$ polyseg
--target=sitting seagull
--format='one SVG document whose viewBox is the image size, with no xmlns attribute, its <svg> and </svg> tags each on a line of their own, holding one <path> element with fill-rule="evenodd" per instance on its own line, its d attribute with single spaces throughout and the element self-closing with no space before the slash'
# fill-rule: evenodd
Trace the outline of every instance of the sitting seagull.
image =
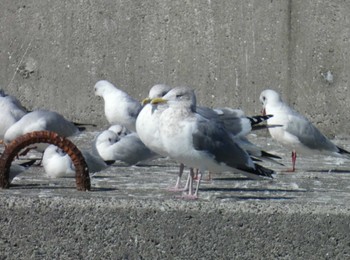
<svg viewBox="0 0 350 260">
<path fill-rule="evenodd" d="M 71 177 L 75 176 L 75 169 L 72 161 L 69 155 L 66 153 L 61 149 L 54 145 L 49 145 L 45 150 L 43 155 L 42 162 L 43 167 L 47 176 L 51 178 Z"/>
<path fill-rule="evenodd" d="M 103 160 L 107 162 L 114 161 L 120 161 L 124 162 L 129 165 L 134 165 L 144 161 L 152 160 L 160 156 L 148 149 L 135 132 L 125 135 L 119 136 L 114 132 L 110 130 L 105 130 L 98 135 L 95 139 L 93 146 L 93 151 L 99 155 Z"/>
<path fill-rule="evenodd" d="M 120 124 L 124 126 L 131 131 L 136 131 L 135 123 L 138 115 L 142 107 L 141 103 L 127 94 L 127 93 L 121 90 L 116 87 L 111 83 L 105 80 L 100 80 L 95 84 L 94 89 L 96 96 L 101 96 L 104 100 L 104 107 L 105 115 L 108 121 L 111 125 L 116 124 Z"/>
<path fill-rule="evenodd" d="M 196 112 L 196 100 L 194 91 L 186 87 L 178 87 L 171 90 L 162 98 L 153 99 L 151 103 L 155 104 L 160 103 L 167 103 L 169 107 L 164 110 L 160 116 L 159 121 L 159 131 L 161 140 L 166 151 L 170 157 L 190 167 L 199 168 L 201 173 L 205 170 L 216 172 L 223 172 L 227 171 L 241 173 L 251 178 L 258 179 L 262 177 L 267 177 L 271 178 L 275 171 L 273 171 L 253 162 L 248 153 L 232 140 L 229 133 L 219 121 L 206 118 Z M 198 194 L 198 189 L 200 182 L 200 175 L 195 194 L 190 193 L 189 196 L 196 198 Z"/>
<path fill-rule="evenodd" d="M 42 131 L 46 130 L 55 132 L 64 137 L 67 137 L 75 135 L 79 133 L 80 128 L 76 126 L 73 122 L 71 122 L 66 119 L 61 115 L 56 112 L 47 110 L 36 110 L 26 114 L 19 120 L 10 127 L 8 129 L 5 134 L 4 138 L 6 143 L 8 143 L 12 141 L 18 137 L 27 133 L 35 131 Z"/>
<path fill-rule="evenodd" d="M 0 112 L 1 110 L 0 117 L 0 138 L 2 141 L 7 130 L 7 129 L 23 117 L 27 112 L 27 111 L 21 104 L 14 96 L 7 95 L 2 91 L 4 90 L 0 90 Z"/>
<path fill-rule="evenodd" d="M 107 129 L 115 133 L 120 137 L 125 136 L 131 133 L 125 126 L 117 124 L 111 126 Z"/>
<path fill-rule="evenodd" d="M 46 175 L 51 178 L 71 177 L 75 176 L 75 168 L 70 156 L 57 146 L 53 145 L 49 145 L 45 150 L 43 155 L 42 164 L 44 168 Z M 83 149 L 82 154 L 85 160 L 89 170 L 89 173 L 95 173 L 100 171 L 108 167 L 106 163 L 99 157 L 94 155 L 88 151 L 84 150 Z"/>
<path fill-rule="evenodd" d="M 335 145 L 314 126 L 307 118 L 303 116 L 283 102 L 279 94 L 273 90 L 268 89 L 263 91 L 260 96 L 260 100 L 263 106 L 263 114 L 269 113 L 274 116 L 267 120 L 267 125 L 274 124 L 281 125 L 281 127 L 269 128 L 269 131 L 273 139 L 284 145 L 292 148 L 292 168 L 290 171 L 294 172 L 297 154 L 297 152 L 308 152 L 313 153 L 318 152 L 326 155 L 337 156 L 341 156 L 345 155 L 349 156 L 349 152 Z"/>
<path fill-rule="evenodd" d="M 70 137 L 79 134 L 80 130 L 84 130 L 86 127 L 77 127 L 75 123 L 71 122 L 66 119 L 61 115 L 56 112 L 45 110 L 36 110 L 26 114 L 19 120 L 10 127 L 6 131 L 4 138 L 5 144 L 9 143 L 18 137 L 25 134 L 36 131 L 51 131 L 55 132 L 61 136 L 66 137 Z M 26 148 L 20 155 L 24 155 L 33 149 L 42 152 L 49 146 L 45 143 L 38 143 L 31 147 Z"/>
</svg>

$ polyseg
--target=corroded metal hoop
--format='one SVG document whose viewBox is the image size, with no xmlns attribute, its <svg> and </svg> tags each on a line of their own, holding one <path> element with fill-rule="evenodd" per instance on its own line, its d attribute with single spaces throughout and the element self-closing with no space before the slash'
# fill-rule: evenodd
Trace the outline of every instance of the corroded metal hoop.
<svg viewBox="0 0 350 260">
<path fill-rule="evenodd" d="M 7 145 L 4 152 L 0 158 L 0 188 L 9 188 L 10 185 L 9 178 L 10 167 L 12 162 L 15 157 L 21 150 L 30 145 L 37 143 L 46 143 L 55 145 L 65 151 L 71 158 L 76 170 L 76 184 L 77 190 L 82 191 L 86 191 L 91 189 L 90 179 L 87 165 L 83 156 L 79 149 L 69 140 L 65 138 L 58 135 L 57 133 L 49 131 L 36 131 L 21 136 L 12 141 L 9 145 Z"/>
</svg>

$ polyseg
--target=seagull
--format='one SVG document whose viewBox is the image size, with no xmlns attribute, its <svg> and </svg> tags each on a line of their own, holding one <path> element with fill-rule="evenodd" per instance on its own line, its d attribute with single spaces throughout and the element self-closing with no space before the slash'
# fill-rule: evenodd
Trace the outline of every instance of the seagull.
<svg viewBox="0 0 350 260">
<path fill-rule="evenodd" d="M 152 87 L 149 92 L 149 96 L 142 101 L 144 106 L 138 115 L 136 122 L 136 130 L 141 140 L 148 148 L 157 153 L 163 156 L 168 156 L 164 148 L 160 139 L 158 126 L 159 122 L 159 118 L 162 112 L 168 107 L 167 104 L 156 104 L 150 103 L 152 99 L 164 97 L 163 96 L 171 90 L 170 86 L 163 84 L 157 84 Z"/>
<path fill-rule="evenodd" d="M 133 132 L 126 135 L 119 136 L 114 132 L 110 130 L 105 130 L 100 133 L 95 139 L 93 146 L 93 151 L 99 155 L 104 161 L 120 161 L 124 162 L 129 165 L 135 165 L 141 162 L 151 160 L 160 156 L 153 152 L 148 148 L 145 145 L 140 139 L 137 134 L 138 133 Z"/>
<path fill-rule="evenodd" d="M 0 112 L 1 110 L 0 117 L 0 138 L 2 141 L 7 130 L 7 129 L 23 117 L 27 112 L 27 110 L 23 107 L 18 99 L 13 96 L 7 95 L 5 94 L 3 90 L 0 90 Z"/>
<path fill-rule="evenodd" d="M 267 125 L 274 124 L 281 125 L 281 127 L 268 128 L 272 138 L 282 144 L 292 148 L 292 169 L 287 171 L 295 172 L 297 153 L 304 152 L 314 153 L 316 152 L 327 155 L 334 156 L 349 156 L 349 152 L 335 145 L 325 136 L 305 117 L 293 109 L 283 102 L 280 96 L 276 91 L 269 89 L 262 91 L 260 98 L 263 108 L 263 114 L 269 113 L 274 116 L 267 120 Z"/>
<path fill-rule="evenodd" d="M 135 123 L 138 115 L 142 108 L 142 106 L 140 102 L 133 98 L 125 92 L 119 89 L 111 83 L 105 80 L 101 80 L 96 83 L 94 87 L 95 95 L 104 98 L 104 109 L 107 120 L 111 125 L 116 124 L 120 124 L 125 126 L 128 130 L 135 132 L 136 130 Z"/>
<path fill-rule="evenodd" d="M 44 168 L 47 177 L 51 178 L 74 177 L 75 175 L 75 168 L 73 163 L 69 155 L 61 149 L 54 145 L 49 145 L 45 150 L 43 155 L 42 164 Z M 95 173 L 100 171 L 108 167 L 106 163 L 99 157 L 94 155 L 90 152 L 86 150 L 82 150 L 82 154 L 87 164 L 90 173 Z"/>
<path fill-rule="evenodd" d="M 107 129 L 111 131 L 112 131 L 118 135 L 119 137 L 128 135 L 128 134 L 132 132 L 128 130 L 125 126 L 117 124 L 111 126 Z"/>
<path fill-rule="evenodd" d="M 9 95 L 5 93 L 3 89 L 0 89 L 0 97 L 4 97 L 5 98 L 12 103 L 21 110 L 25 112 L 29 112 L 27 110 L 15 96 Z"/>
<path fill-rule="evenodd" d="M 165 84 L 156 84 L 150 89 L 148 97 L 142 101 L 143 107 L 138 116 L 136 122 L 136 130 L 141 140 L 149 149 L 158 154 L 165 157 L 169 156 L 164 147 L 160 138 L 159 129 L 159 118 L 161 113 L 169 106 L 165 103 L 154 104 L 150 102 L 154 99 L 163 97 L 166 94 L 173 88 Z M 175 191 L 180 191 L 188 189 L 188 183 L 184 188 L 180 188 L 180 184 L 184 169 L 185 165 L 180 162 L 178 175 L 175 186 L 168 190 Z M 190 174 L 194 175 L 193 174 L 193 169 L 190 169 Z"/>
<path fill-rule="evenodd" d="M 250 131 L 255 129 L 258 124 L 271 116 L 266 116 L 246 117 L 242 110 L 229 108 L 219 108 L 213 109 L 202 106 L 197 106 L 196 112 L 204 117 L 221 121 L 230 134 L 243 149 L 247 148 L 248 152 L 256 158 L 279 164 L 280 164 L 273 159 L 281 159 L 280 157 L 267 153 L 247 140 L 245 137 Z M 141 102 L 145 104 L 138 117 L 136 123 L 136 129 L 142 141 L 152 150 L 164 156 L 169 156 L 166 151 L 161 141 L 158 127 L 159 123 L 159 118 L 163 111 L 168 108 L 168 104 L 163 102 L 159 103 L 150 103 L 151 100 L 157 98 L 161 98 L 171 90 L 171 87 L 163 84 L 159 84 L 152 87 L 149 92 L 149 96 Z M 177 191 L 180 190 L 180 181 L 183 173 L 184 165 L 180 163 L 180 169 L 175 186 L 171 190 Z M 188 188 L 187 184 L 184 189 Z"/>
<path fill-rule="evenodd" d="M 26 114 L 19 120 L 10 127 L 9 127 L 4 136 L 5 143 L 9 143 L 18 137 L 27 133 L 35 131 L 42 131 L 44 130 L 53 131 L 64 137 L 69 137 L 78 134 L 80 128 L 73 123 L 65 119 L 63 116 L 56 112 L 47 110 L 36 110 Z"/>
<path fill-rule="evenodd" d="M 223 126 L 229 133 L 231 137 L 240 147 L 247 151 L 249 155 L 254 156 L 254 158 L 261 160 L 268 161 L 275 164 L 284 165 L 274 159 L 283 159 L 276 155 L 267 152 L 263 150 L 254 144 L 249 141 L 246 137 L 251 131 L 258 130 L 266 128 L 266 126 L 260 124 L 268 119 L 273 116 L 269 115 L 247 117 L 243 111 L 239 109 L 233 109 L 228 107 L 211 109 L 211 108 L 200 106 L 196 106 L 196 112 L 205 118 L 215 120 L 223 124 Z M 277 127 L 274 124 L 273 127 Z"/>
<path fill-rule="evenodd" d="M 175 160 L 183 163 L 189 167 L 199 168 L 201 173 L 207 170 L 214 172 L 223 172 L 228 171 L 241 173 L 250 178 L 259 179 L 265 177 L 272 178 L 273 171 L 253 162 L 248 153 L 232 140 L 229 133 L 219 121 L 204 117 L 196 112 L 196 98 L 193 90 L 187 87 L 176 87 L 171 90 L 162 98 L 156 98 L 151 101 L 152 104 L 167 103 L 168 107 L 161 114 L 159 120 L 159 131 L 161 140 L 165 149 L 169 156 Z M 190 190 L 189 197 L 198 198 L 198 190 L 200 183 L 200 174 L 196 190 L 192 195 Z"/>
<path fill-rule="evenodd" d="M 36 110 L 26 114 L 19 120 L 10 127 L 7 130 L 4 136 L 5 145 L 14 140 L 18 137 L 27 133 L 37 131 L 51 131 L 55 132 L 61 136 L 65 137 L 69 137 L 80 134 L 80 130 L 84 130 L 86 127 L 77 127 L 74 123 L 67 120 L 61 115 L 56 112 L 47 110 Z M 48 146 L 48 144 L 41 143 L 39 144 L 35 144 L 35 146 L 26 148 L 20 155 L 26 155 L 30 150 L 34 149 L 39 152 L 43 152 Z"/>
<path fill-rule="evenodd" d="M 75 169 L 72 161 L 70 158 L 70 156 L 61 149 L 54 145 L 50 145 L 45 149 L 42 160 L 42 164 L 46 174 L 46 176 L 52 178 L 71 177 L 75 176 Z"/>
</svg>

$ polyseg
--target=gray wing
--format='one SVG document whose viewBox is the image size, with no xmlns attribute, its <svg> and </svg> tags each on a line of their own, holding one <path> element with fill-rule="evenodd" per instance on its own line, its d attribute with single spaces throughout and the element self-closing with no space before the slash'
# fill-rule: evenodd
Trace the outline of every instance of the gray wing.
<svg viewBox="0 0 350 260">
<path fill-rule="evenodd" d="M 242 133 L 243 133 L 244 128 L 243 124 L 247 124 L 246 126 L 246 127 L 251 129 L 251 128 L 248 124 L 250 124 L 249 120 L 245 117 L 243 111 L 234 109 L 227 108 L 223 108 L 211 109 L 207 107 L 197 107 L 196 112 L 202 116 L 210 120 L 214 120 L 217 122 L 222 124 L 227 131 L 234 135 L 238 135 Z"/>
<path fill-rule="evenodd" d="M 204 151 L 213 156 L 213 159 L 218 163 L 224 163 L 229 166 L 234 168 L 243 167 L 250 167 L 252 162 L 248 154 L 235 143 L 233 141 L 225 130 L 222 125 L 213 122 L 208 120 L 200 120 L 198 123 L 198 131 L 192 134 L 193 140 L 193 145 L 196 150 Z"/>
<path fill-rule="evenodd" d="M 129 164 L 129 165 L 133 165 L 139 163 L 139 162 L 152 159 L 158 156 L 158 155 L 146 147 L 137 135 L 138 134 L 134 133 L 125 136 L 120 139 L 117 151 L 115 151 L 118 158 L 118 160 L 122 161 Z"/>
<path fill-rule="evenodd" d="M 46 111 L 46 113 L 43 109 L 43 113 L 47 121 L 47 124 L 48 130 L 56 132 L 61 135 L 66 137 L 71 136 L 78 133 L 79 129 L 71 122 L 67 120 L 61 115 L 56 112 L 52 111 Z"/>
<path fill-rule="evenodd" d="M 84 158 L 86 162 L 90 173 L 93 173 L 98 172 L 108 167 L 106 163 L 102 160 L 102 158 L 86 150 L 83 150 L 82 153 Z"/>
<path fill-rule="evenodd" d="M 326 137 L 309 121 L 304 117 L 300 115 L 289 115 L 289 120 L 286 129 L 286 131 L 293 135 L 297 137 L 301 143 L 310 149 L 320 150 L 320 151 L 324 150 L 337 152 L 340 150 Z"/>
<path fill-rule="evenodd" d="M 137 117 L 142 108 L 142 107 L 141 103 L 134 99 L 130 97 L 129 103 L 127 107 L 127 111 L 130 117 L 135 119 L 135 121 Z"/>
<path fill-rule="evenodd" d="M 209 107 L 197 106 L 196 108 L 196 112 L 202 116 L 208 119 L 215 119 L 215 120 L 219 119 L 219 116 L 217 112 L 210 108 Z"/>
<path fill-rule="evenodd" d="M 249 177 L 254 178 L 258 176 L 263 176 L 272 177 L 273 171 L 265 168 L 257 164 L 254 164 L 249 155 L 232 140 L 229 134 L 223 127 L 223 126 L 212 121 L 206 120 L 198 120 L 198 130 L 192 135 L 193 141 L 193 145 L 195 149 L 205 152 L 210 156 L 219 164 L 225 164 L 230 167 L 238 169 L 241 172 Z"/>
</svg>

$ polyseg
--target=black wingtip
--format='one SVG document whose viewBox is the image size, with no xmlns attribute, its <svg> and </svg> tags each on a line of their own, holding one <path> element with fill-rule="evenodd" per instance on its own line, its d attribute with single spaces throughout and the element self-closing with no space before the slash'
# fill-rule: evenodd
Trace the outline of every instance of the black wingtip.
<svg viewBox="0 0 350 260">
<path fill-rule="evenodd" d="M 31 160 L 18 164 L 20 165 L 27 168 L 28 167 L 32 166 L 37 160 L 35 159 Z"/>
<path fill-rule="evenodd" d="M 115 163 L 115 160 L 108 160 L 104 161 L 108 166 L 109 166 Z"/>
<path fill-rule="evenodd" d="M 350 154 L 350 152 L 344 149 L 337 146 L 338 150 L 339 148 L 339 153 L 342 154 Z"/>
<path fill-rule="evenodd" d="M 250 121 L 252 126 L 255 125 L 260 124 L 260 123 L 265 121 L 274 116 L 272 115 L 256 115 L 258 116 L 247 117 Z"/>
<path fill-rule="evenodd" d="M 92 123 L 83 123 L 73 122 L 73 124 L 79 128 L 81 125 L 81 127 L 88 126 L 97 127 L 97 125 Z"/>
<path fill-rule="evenodd" d="M 254 177 L 264 177 L 273 178 L 273 176 L 275 173 L 276 172 L 272 170 L 264 167 L 258 164 L 255 164 L 255 169 L 251 168 L 238 168 L 238 169 L 243 171 L 247 173 L 249 173 L 249 177 L 253 178 L 251 179 L 257 179 Z"/>
<path fill-rule="evenodd" d="M 258 164 L 255 164 L 256 170 L 256 172 L 255 172 L 257 175 L 266 177 L 273 178 L 273 176 L 275 173 L 276 172 L 272 170 L 264 167 Z"/>
<path fill-rule="evenodd" d="M 265 151 L 261 151 L 262 158 L 263 157 L 265 157 L 277 159 L 283 159 L 281 157 L 267 152 Z"/>
</svg>

